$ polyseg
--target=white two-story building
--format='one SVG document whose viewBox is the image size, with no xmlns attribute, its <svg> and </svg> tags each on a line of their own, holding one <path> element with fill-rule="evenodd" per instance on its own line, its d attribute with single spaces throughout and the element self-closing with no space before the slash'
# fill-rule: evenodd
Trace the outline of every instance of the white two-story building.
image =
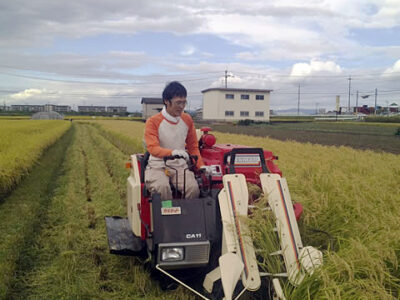
<svg viewBox="0 0 400 300">
<path fill-rule="evenodd" d="M 142 107 L 142 119 L 145 120 L 158 113 L 161 111 L 164 105 L 162 98 L 148 98 L 144 97 L 141 101 Z"/>
<path fill-rule="evenodd" d="M 210 88 L 202 91 L 203 95 L 203 119 L 208 120 L 219 120 L 228 121 L 250 119 L 256 121 L 269 122 L 270 118 L 270 92 L 273 90 L 261 89 L 249 89 L 227 88 Z"/>
</svg>

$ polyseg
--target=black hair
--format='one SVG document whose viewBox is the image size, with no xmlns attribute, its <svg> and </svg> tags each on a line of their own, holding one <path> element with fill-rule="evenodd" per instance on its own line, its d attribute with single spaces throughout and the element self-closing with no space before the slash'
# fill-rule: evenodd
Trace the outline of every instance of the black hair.
<svg viewBox="0 0 400 300">
<path fill-rule="evenodd" d="M 185 87 L 180 83 L 178 81 L 175 81 L 168 83 L 164 89 L 163 93 L 162 94 L 162 98 L 165 105 L 166 105 L 165 101 L 167 101 L 171 102 L 171 100 L 175 97 L 187 97 L 187 91 Z"/>
</svg>

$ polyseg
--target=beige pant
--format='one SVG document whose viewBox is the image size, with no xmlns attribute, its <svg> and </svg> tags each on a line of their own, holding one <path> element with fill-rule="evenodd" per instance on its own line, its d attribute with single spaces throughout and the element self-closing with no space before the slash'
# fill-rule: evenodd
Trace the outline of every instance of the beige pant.
<svg viewBox="0 0 400 300">
<path fill-rule="evenodd" d="M 170 180 L 176 189 L 177 188 L 183 195 L 184 179 L 184 168 L 177 168 L 178 172 L 178 186 L 176 186 L 176 171 L 167 167 L 167 169 L 169 176 L 166 175 L 165 168 L 147 168 L 145 171 L 145 181 L 146 185 L 150 192 L 157 192 L 161 194 L 161 199 L 165 200 L 172 199 L 172 194 L 170 186 Z M 186 170 L 186 193 L 185 198 L 190 199 L 198 197 L 200 193 L 199 189 L 198 184 L 192 171 Z"/>
</svg>

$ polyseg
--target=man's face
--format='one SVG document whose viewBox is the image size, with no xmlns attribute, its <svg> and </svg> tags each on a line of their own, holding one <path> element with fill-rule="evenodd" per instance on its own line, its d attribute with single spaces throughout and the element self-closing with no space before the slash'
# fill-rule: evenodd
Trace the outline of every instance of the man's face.
<svg viewBox="0 0 400 300">
<path fill-rule="evenodd" d="M 169 114 L 174 117 L 179 117 L 182 113 L 183 112 L 186 105 L 187 104 L 186 97 L 175 97 L 171 99 L 171 102 L 167 101 L 165 102 L 166 104 L 166 109 Z"/>
</svg>

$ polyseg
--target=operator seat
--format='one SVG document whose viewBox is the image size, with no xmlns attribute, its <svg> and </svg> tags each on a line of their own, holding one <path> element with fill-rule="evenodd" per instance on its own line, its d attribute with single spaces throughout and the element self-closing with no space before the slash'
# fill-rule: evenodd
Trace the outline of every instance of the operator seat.
<svg viewBox="0 0 400 300">
<path fill-rule="evenodd" d="M 143 154 L 145 155 L 138 155 L 138 160 L 140 164 L 140 179 L 141 183 L 144 183 L 145 177 L 145 172 L 148 162 L 150 155 L 151 154 L 147 151 Z"/>
<path fill-rule="evenodd" d="M 137 155 L 137 157 L 138 160 L 140 165 L 140 179 L 141 183 L 145 183 L 145 172 L 148 162 L 150 155 L 151 154 L 147 151 L 142 155 L 141 154 Z M 175 189 L 174 185 L 171 182 L 170 184 L 171 190 L 173 195 L 176 196 L 173 198 L 181 198 L 181 193 Z M 144 193 L 144 195 L 148 195 L 151 193 L 147 190 L 146 186 L 143 191 Z"/>
</svg>

